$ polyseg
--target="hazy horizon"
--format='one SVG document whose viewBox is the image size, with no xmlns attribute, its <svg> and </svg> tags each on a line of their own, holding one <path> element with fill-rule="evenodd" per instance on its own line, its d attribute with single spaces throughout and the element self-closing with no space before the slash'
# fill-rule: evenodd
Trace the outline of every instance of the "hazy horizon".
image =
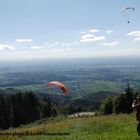
<svg viewBox="0 0 140 140">
<path fill-rule="evenodd" d="M 9 67 L 24 66 L 31 67 L 37 65 L 35 66 L 49 65 L 49 66 L 53 65 L 57 65 L 59 64 L 60 66 L 64 64 L 67 65 L 76 64 L 74 65 L 79 64 L 85 63 L 89 64 L 89 63 L 93 64 L 95 63 L 99 64 L 103 63 L 101 64 L 106 64 L 110 63 L 110 62 L 115 64 L 118 63 L 116 64 L 126 63 L 128 64 L 129 63 L 131 64 L 136 63 L 140 61 L 140 56 L 124 56 L 118 57 L 114 56 L 110 57 L 109 56 L 107 57 L 89 57 L 73 58 L 58 58 L 60 59 L 56 58 L 42 59 L 26 59 L 10 60 L 0 60 L 0 66 L 3 67 Z"/>
</svg>

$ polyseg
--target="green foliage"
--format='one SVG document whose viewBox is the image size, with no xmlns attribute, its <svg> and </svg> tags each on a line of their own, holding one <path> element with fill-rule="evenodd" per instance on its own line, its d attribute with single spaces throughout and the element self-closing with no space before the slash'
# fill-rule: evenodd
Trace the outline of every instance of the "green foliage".
<svg viewBox="0 0 140 140">
<path fill-rule="evenodd" d="M 56 110 L 53 105 L 52 105 L 50 100 L 45 98 L 43 101 L 36 97 L 36 95 L 31 91 L 25 91 L 27 92 L 23 93 L 20 92 L 16 94 L 1 94 L 0 97 L 0 129 L 5 129 L 11 127 L 16 127 L 22 124 L 26 124 L 42 118 L 47 117 L 54 116 L 57 114 Z"/>
<path fill-rule="evenodd" d="M 117 113 L 126 113 L 127 111 L 127 100 L 125 94 L 120 94 L 116 96 L 114 102 L 114 112 Z"/>
<path fill-rule="evenodd" d="M 132 87 L 131 89 L 129 84 L 127 84 L 127 86 L 125 90 L 125 93 L 122 93 L 117 95 L 113 97 L 108 97 L 101 103 L 100 107 L 100 111 L 104 114 L 109 114 L 113 113 L 113 112 L 118 114 L 119 113 L 126 113 L 130 114 L 133 110 L 132 109 L 132 105 L 134 97 L 134 92 L 133 94 Z"/>
<path fill-rule="evenodd" d="M 105 99 L 102 103 L 100 107 L 100 113 L 101 111 L 104 115 L 108 114 L 112 114 L 113 112 L 114 105 L 113 104 L 113 99 L 110 97 L 109 97 L 105 98 Z"/>
<path fill-rule="evenodd" d="M 128 82 L 125 92 L 127 103 L 127 110 L 126 108 L 127 112 L 127 113 L 131 113 L 133 111 L 132 107 L 133 99 L 134 101 L 134 96 L 133 91 L 129 84 Z"/>
<path fill-rule="evenodd" d="M 44 119 L 46 117 L 50 117 L 52 112 L 52 106 L 50 100 L 46 97 L 45 96 L 42 103 L 43 105 L 43 111 L 42 111 Z"/>
</svg>

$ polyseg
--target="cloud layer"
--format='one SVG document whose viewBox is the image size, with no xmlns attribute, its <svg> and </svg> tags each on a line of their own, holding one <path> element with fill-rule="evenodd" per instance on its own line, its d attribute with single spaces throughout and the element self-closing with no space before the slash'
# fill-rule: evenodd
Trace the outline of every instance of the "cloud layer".
<svg viewBox="0 0 140 140">
<path fill-rule="evenodd" d="M 17 43 L 24 42 L 32 42 L 34 40 L 30 39 L 17 39 L 16 41 Z"/>
<path fill-rule="evenodd" d="M 128 33 L 127 32 L 127 36 L 140 37 L 140 31 L 133 31 Z"/>
<path fill-rule="evenodd" d="M 88 31 L 92 33 L 99 32 L 101 31 L 97 29 L 96 29 L 91 29 Z"/>
<path fill-rule="evenodd" d="M 118 46 L 119 42 L 115 41 L 117 42 L 104 43 L 100 45 L 104 46 L 107 46 L 114 47 Z"/>
<path fill-rule="evenodd" d="M 113 30 L 107 30 L 106 33 L 109 34 L 113 32 Z"/>
<path fill-rule="evenodd" d="M 105 40 L 105 36 L 96 36 L 91 34 L 88 34 L 81 36 L 80 41 L 83 42 L 92 42 L 96 41 Z"/>
<path fill-rule="evenodd" d="M 0 50 L 15 50 L 15 48 L 13 46 L 4 44 L 0 44 Z"/>
<path fill-rule="evenodd" d="M 134 41 L 140 41 L 140 31 L 134 31 L 127 33 L 127 36 L 130 36 L 134 37 Z"/>
<path fill-rule="evenodd" d="M 44 48 L 44 46 L 32 46 L 31 49 L 40 49 Z"/>
</svg>

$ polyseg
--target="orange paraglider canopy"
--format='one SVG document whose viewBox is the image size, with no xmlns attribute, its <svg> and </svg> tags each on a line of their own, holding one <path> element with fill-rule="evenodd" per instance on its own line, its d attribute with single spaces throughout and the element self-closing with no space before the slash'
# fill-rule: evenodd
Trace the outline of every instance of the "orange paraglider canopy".
<svg viewBox="0 0 140 140">
<path fill-rule="evenodd" d="M 67 90 L 65 86 L 61 83 L 57 81 L 51 81 L 53 82 L 49 82 L 47 85 L 47 87 L 52 85 L 56 85 L 57 86 L 62 90 L 64 95 L 68 94 L 67 93 Z"/>
</svg>

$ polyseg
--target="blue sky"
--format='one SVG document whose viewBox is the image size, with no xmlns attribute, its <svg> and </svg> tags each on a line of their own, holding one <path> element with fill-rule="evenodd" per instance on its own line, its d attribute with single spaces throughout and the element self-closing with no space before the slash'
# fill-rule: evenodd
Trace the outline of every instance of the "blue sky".
<svg viewBox="0 0 140 140">
<path fill-rule="evenodd" d="M 23 59 L 62 58 L 92 57 L 113 56 L 121 56 L 140 55 L 140 0 L 21 0 L 0 0 L 0 60 Z M 125 7 L 134 7 L 135 11 L 131 10 L 127 10 L 122 13 L 119 12 Z M 131 21 L 128 25 L 127 21 Z"/>
</svg>

